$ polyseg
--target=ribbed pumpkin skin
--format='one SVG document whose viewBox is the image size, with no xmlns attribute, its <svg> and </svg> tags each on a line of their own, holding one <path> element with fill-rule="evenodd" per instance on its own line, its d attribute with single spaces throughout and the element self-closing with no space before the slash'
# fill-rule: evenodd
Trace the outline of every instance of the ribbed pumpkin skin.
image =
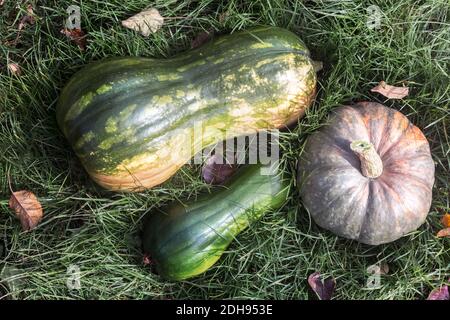
<svg viewBox="0 0 450 320">
<path fill-rule="evenodd" d="M 177 202 L 150 213 L 144 227 L 143 238 L 144 251 L 149 254 L 152 261 L 155 265 L 158 273 L 165 278 L 175 280 L 187 279 L 202 273 L 212 266 L 220 257 L 234 238 L 252 222 L 261 218 L 266 212 L 280 208 L 286 200 L 289 189 L 289 183 L 281 174 L 267 175 L 261 175 L 261 165 L 249 165 L 236 172 L 226 186 L 211 194 L 207 194 L 184 204 Z"/>
<path fill-rule="evenodd" d="M 279 128 L 298 119 L 310 104 L 315 91 L 316 78 L 307 48 L 297 36 L 287 30 L 271 27 L 261 27 L 221 37 L 195 50 L 189 51 L 170 59 L 151 59 L 134 57 L 114 58 L 88 65 L 74 76 L 62 91 L 57 107 L 57 118 L 60 127 L 91 177 L 103 187 L 113 190 L 139 190 L 160 184 L 171 176 L 197 152 L 219 141 L 265 129 Z"/>
<path fill-rule="evenodd" d="M 423 133 L 401 113 L 377 103 L 364 102 L 355 105 L 337 108 L 333 113 L 328 124 L 313 134 L 308 140 L 298 166 L 298 179 L 301 195 L 304 205 L 318 225 L 346 238 L 355 239 L 363 243 L 375 245 L 394 241 L 407 233 L 417 229 L 425 220 L 430 208 L 432 197 L 432 187 L 434 183 L 434 164 L 431 157 L 429 145 Z M 350 148 L 350 143 L 355 140 L 367 140 L 373 144 L 383 163 L 383 173 L 377 178 L 368 178 L 362 175 L 360 168 L 360 161 Z"/>
</svg>

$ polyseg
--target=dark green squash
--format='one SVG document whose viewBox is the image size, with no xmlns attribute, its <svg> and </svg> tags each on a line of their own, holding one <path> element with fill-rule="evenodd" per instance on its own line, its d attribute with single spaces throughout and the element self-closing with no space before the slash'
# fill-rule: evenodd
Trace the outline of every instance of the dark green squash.
<svg viewBox="0 0 450 320">
<path fill-rule="evenodd" d="M 213 144 L 236 136 L 254 133 L 260 130 L 280 128 L 298 119 L 310 104 L 315 91 L 316 78 L 307 48 L 297 36 L 289 31 L 273 27 L 261 27 L 220 37 L 197 49 L 186 52 L 170 59 L 153 59 L 133 57 L 114 58 L 91 64 L 80 71 L 71 79 L 62 92 L 57 107 L 57 119 L 60 127 L 91 177 L 100 185 L 110 190 L 140 190 L 160 184 L 169 178 L 196 153 Z"/>
<path fill-rule="evenodd" d="M 224 187 L 211 194 L 206 194 L 194 200 L 185 203 L 175 202 L 163 208 L 150 212 L 144 227 L 143 238 L 144 251 L 150 256 L 151 261 L 155 264 L 157 272 L 162 276 L 168 279 L 177 280 L 187 279 L 202 273 L 212 266 L 219 258 L 234 238 L 252 222 L 259 219 L 268 211 L 280 208 L 284 203 L 287 197 L 289 189 L 289 182 L 280 173 L 269 175 L 261 174 L 268 172 L 268 167 L 259 165 L 248 165 L 239 170 Z"/>
</svg>

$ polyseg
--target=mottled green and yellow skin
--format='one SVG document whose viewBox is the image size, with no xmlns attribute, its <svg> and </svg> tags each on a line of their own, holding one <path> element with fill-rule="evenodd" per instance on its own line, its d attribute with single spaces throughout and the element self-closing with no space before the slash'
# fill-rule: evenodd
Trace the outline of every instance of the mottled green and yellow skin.
<svg viewBox="0 0 450 320">
<path fill-rule="evenodd" d="M 96 182 L 107 189 L 130 191 L 153 187 L 169 178 L 197 152 L 219 141 L 265 129 L 280 128 L 298 119 L 310 104 L 315 93 L 316 77 L 308 50 L 296 35 L 286 30 L 273 27 L 260 27 L 254 29 L 220 37 L 199 48 L 179 55 L 170 59 L 153 59 L 134 57 L 114 58 L 91 64 L 80 71 L 71 79 L 62 92 L 57 107 L 57 117 L 59 125 L 89 174 Z"/>
<path fill-rule="evenodd" d="M 158 273 L 165 278 L 173 280 L 181 280 L 191 278 L 204 272 L 212 266 L 220 257 L 235 237 L 251 223 L 261 218 L 266 212 L 280 208 L 286 201 L 289 191 L 289 181 L 280 174 L 266 175 L 261 174 L 262 165 L 247 165 L 238 171 L 225 186 L 212 194 L 205 194 L 197 199 L 184 203 L 176 202 L 165 207 L 150 212 L 144 227 L 143 238 L 144 251 L 148 254 L 155 265 Z"/>
</svg>

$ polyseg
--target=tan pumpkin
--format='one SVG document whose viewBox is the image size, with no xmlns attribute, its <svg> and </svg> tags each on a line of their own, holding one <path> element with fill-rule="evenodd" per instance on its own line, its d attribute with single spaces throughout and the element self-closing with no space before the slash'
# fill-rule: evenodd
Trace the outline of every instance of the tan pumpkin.
<svg viewBox="0 0 450 320">
<path fill-rule="evenodd" d="M 299 161 L 298 178 L 300 193 L 304 205 L 318 225 L 333 232 L 337 235 L 374 245 L 393 241 L 418 228 L 425 220 L 431 205 L 435 170 L 428 143 L 421 130 L 412 124 L 402 113 L 377 103 L 363 102 L 352 106 L 338 107 L 333 113 L 328 123 L 309 138 Z"/>
</svg>

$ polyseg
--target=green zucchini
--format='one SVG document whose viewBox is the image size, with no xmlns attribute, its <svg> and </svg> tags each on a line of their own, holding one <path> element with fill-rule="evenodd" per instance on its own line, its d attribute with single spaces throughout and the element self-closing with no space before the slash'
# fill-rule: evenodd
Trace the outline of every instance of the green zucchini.
<svg viewBox="0 0 450 320">
<path fill-rule="evenodd" d="M 267 171 L 268 166 L 256 165 L 247 165 L 239 170 L 224 187 L 213 193 L 204 195 L 195 200 L 191 200 L 185 203 L 175 202 L 164 207 L 150 212 L 144 226 L 143 237 L 144 252 L 149 255 L 159 274 L 165 278 L 173 280 L 184 280 L 203 273 L 217 261 L 235 237 L 253 222 L 261 218 L 267 211 L 279 209 L 284 203 L 287 197 L 289 189 L 289 182 L 282 174 L 277 173 L 266 175 L 263 170 Z"/>
</svg>

